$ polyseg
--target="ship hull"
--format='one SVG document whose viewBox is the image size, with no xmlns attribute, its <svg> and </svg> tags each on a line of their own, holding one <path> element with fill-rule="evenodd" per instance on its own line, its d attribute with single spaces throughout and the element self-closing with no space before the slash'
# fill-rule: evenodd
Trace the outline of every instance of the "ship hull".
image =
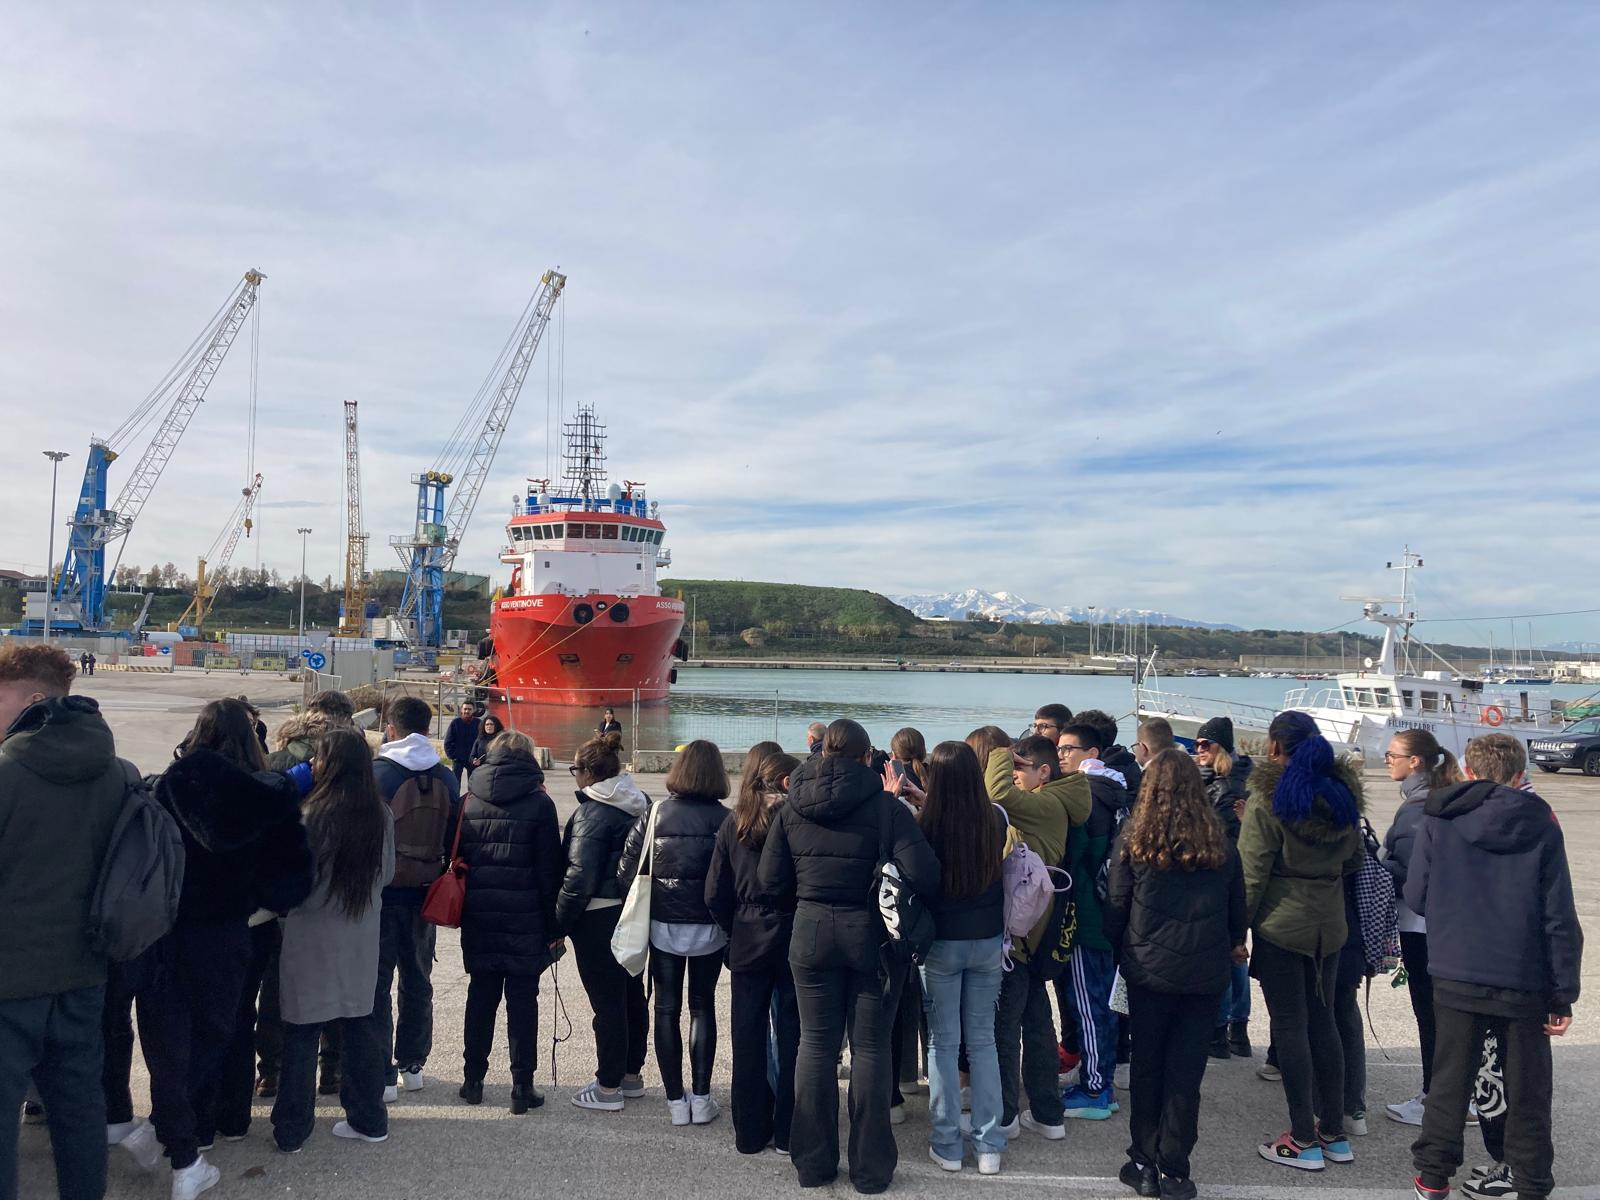
<svg viewBox="0 0 1600 1200">
<path fill-rule="evenodd" d="M 582 595 L 505 596 L 493 602 L 490 626 L 494 644 L 495 701 L 517 707 L 529 705 L 608 706 L 665 701 L 672 676 L 673 655 L 684 621 L 683 601 L 657 596 Z M 627 613 L 622 621 L 613 617 L 620 607 Z"/>
</svg>

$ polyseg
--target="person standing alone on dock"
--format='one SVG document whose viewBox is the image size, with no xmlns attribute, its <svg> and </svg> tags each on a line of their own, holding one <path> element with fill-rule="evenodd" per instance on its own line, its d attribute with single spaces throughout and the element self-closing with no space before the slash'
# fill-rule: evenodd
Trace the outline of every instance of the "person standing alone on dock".
<svg viewBox="0 0 1600 1200">
<path fill-rule="evenodd" d="M 459 790 L 462 777 L 471 763 L 474 747 L 478 739 L 480 730 L 480 715 L 474 703 L 466 702 L 461 705 L 457 716 L 452 719 L 447 728 L 444 740 L 444 755 L 449 761 Z"/>
<path fill-rule="evenodd" d="M 598 734 L 602 736 L 613 733 L 621 735 L 623 728 L 616 718 L 614 710 L 610 707 L 606 707 L 597 729 Z"/>
</svg>

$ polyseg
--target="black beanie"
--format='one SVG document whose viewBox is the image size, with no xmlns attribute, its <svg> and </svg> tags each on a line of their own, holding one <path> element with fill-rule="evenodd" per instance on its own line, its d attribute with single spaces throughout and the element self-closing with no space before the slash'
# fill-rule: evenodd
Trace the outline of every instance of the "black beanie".
<svg viewBox="0 0 1600 1200">
<path fill-rule="evenodd" d="M 1234 729 L 1231 719 L 1225 715 L 1208 719 L 1197 731 L 1197 740 L 1205 740 L 1220 746 L 1230 755 L 1235 754 Z"/>
</svg>

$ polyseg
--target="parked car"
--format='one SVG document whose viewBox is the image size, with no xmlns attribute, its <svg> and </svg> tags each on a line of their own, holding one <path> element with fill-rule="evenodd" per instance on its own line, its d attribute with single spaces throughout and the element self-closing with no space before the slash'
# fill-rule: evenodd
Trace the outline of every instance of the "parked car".
<svg viewBox="0 0 1600 1200">
<path fill-rule="evenodd" d="M 1600 717 L 1589 717 L 1574 723 L 1557 734 L 1543 735 L 1528 740 L 1530 761 L 1542 771 L 1553 773 L 1565 768 L 1581 769 L 1585 775 L 1600 776 Z"/>
</svg>

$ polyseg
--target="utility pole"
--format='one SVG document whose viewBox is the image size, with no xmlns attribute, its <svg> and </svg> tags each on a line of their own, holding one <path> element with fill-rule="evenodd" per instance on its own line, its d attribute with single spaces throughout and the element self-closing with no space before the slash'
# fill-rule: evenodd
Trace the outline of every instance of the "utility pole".
<svg viewBox="0 0 1600 1200">
<path fill-rule="evenodd" d="M 1096 649 L 1095 643 L 1096 639 L 1095 620 L 1096 606 L 1090 605 L 1087 609 L 1089 615 L 1090 633 L 1090 644 L 1089 653 L 1092 658 L 1095 655 Z"/>
<path fill-rule="evenodd" d="M 695 647 L 697 631 L 697 594 L 691 594 L 691 635 L 690 658 L 694 659 L 696 655 Z"/>
<path fill-rule="evenodd" d="M 51 633 L 51 609 L 53 597 L 54 537 L 56 518 L 56 493 L 59 462 L 69 456 L 67 452 L 46 450 L 42 453 L 52 461 L 52 478 L 51 503 L 48 536 L 48 547 L 45 580 L 43 635 L 45 643 L 49 644 Z"/>
<path fill-rule="evenodd" d="M 300 581 L 299 616 L 299 637 L 301 644 L 300 649 L 304 650 L 305 616 L 306 553 L 306 538 L 313 530 L 308 527 L 299 527 L 296 532 L 302 537 L 302 567 Z"/>
</svg>

